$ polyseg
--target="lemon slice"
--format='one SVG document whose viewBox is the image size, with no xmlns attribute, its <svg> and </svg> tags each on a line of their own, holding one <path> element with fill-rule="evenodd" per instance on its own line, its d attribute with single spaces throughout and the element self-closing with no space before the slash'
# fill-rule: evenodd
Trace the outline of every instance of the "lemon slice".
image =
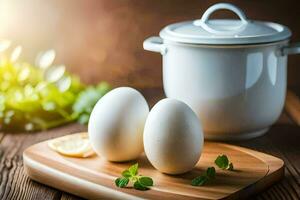
<svg viewBox="0 0 300 200">
<path fill-rule="evenodd" d="M 79 157 L 83 158 L 91 156 L 95 154 L 93 150 L 89 141 L 87 133 L 82 133 L 78 134 L 64 136 L 56 139 L 51 140 L 48 142 L 48 146 L 53 150 L 63 155 L 68 156 L 75 157 Z"/>
</svg>

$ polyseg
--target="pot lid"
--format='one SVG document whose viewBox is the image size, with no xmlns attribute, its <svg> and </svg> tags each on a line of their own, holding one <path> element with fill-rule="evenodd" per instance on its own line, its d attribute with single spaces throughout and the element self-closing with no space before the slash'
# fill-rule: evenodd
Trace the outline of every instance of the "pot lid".
<svg viewBox="0 0 300 200">
<path fill-rule="evenodd" d="M 274 42 L 286 39 L 291 36 L 291 31 L 285 26 L 270 22 L 256 21 L 247 19 L 243 11 L 231 4 L 227 3 L 218 3 L 208 8 L 200 19 L 172 24 L 166 27 L 160 32 L 160 36 L 164 39 L 177 42 L 197 44 L 250 44 L 265 43 Z M 222 9 L 230 10 L 235 13 L 240 18 L 239 20 L 229 19 L 220 19 L 210 20 L 209 17 L 214 12 Z"/>
</svg>

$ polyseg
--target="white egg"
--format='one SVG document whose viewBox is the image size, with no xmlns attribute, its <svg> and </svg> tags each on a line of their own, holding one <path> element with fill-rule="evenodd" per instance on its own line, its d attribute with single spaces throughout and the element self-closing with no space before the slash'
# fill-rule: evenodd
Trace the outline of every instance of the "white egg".
<svg viewBox="0 0 300 200">
<path fill-rule="evenodd" d="M 113 90 L 108 93 L 97 102 L 91 114 L 88 126 L 88 131 L 91 143 L 93 148 L 98 155 L 105 158 L 110 161 L 126 161 L 136 159 L 143 151 L 143 132 L 145 121 L 149 112 L 149 107 L 144 97 L 135 89 L 127 87 L 121 87 Z"/>
<path fill-rule="evenodd" d="M 202 152 L 203 142 L 203 133 L 201 125 L 196 115 L 189 106 L 182 102 L 174 99 L 167 98 L 160 101 L 153 107 L 148 116 L 145 124 L 143 140 L 145 153 L 148 159 L 155 168 L 161 172 L 169 174 L 180 174 L 192 170 L 198 161 Z"/>
</svg>

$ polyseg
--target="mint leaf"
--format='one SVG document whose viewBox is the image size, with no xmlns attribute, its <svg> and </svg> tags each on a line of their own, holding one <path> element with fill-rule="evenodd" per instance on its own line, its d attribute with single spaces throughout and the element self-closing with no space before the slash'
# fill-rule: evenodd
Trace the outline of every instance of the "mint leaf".
<svg viewBox="0 0 300 200">
<path fill-rule="evenodd" d="M 145 176 L 138 175 L 138 163 L 135 164 L 131 166 L 127 169 L 122 172 L 122 177 L 117 178 L 115 181 L 116 186 L 122 188 L 127 186 L 129 182 L 129 181 L 133 183 L 133 188 L 137 189 L 138 190 L 142 190 L 142 191 L 150 189 L 150 188 L 148 187 L 153 186 L 153 182 L 152 178 Z"/>
<path fill-rule="evenodd" d="M 215 164 L 220 168 L 224 170 L 225 168 L 226 170 L 229 164 L 229 161 L 226 155 L 221 155 L 220 157 L 220 155 L 216 158 L 215 163 Z"/>
<path fill-rule="evenodd" d="M 215 178 L 216 172 L 214 167 L 208 167 L 205 173 L 202 175 L 193 179 L 191 183 L 192 186 L 201 186 L 205 184 L 209 181 Z"/>
<path fill-rule="evenodd" d="M 227 156 L 225 155 L 219 155 L 215 161 L 215 164 L 220 168 L 224 170 L 228 170 L 232 171 L 234 170 L 233 163 L 229 162 L 229 160 Z"/>
<path fill-rule="evenodd" d="M 208 167 L 206 171 L 203 175 L 197 177 L 192 180 L 191 185 L 196 186 L 201 186 L 205 184 L 209 181 L 215 178 L 216 176 L 216 172 L 215 167 Z M 234 170 L 233 163 L 229 162 L 229 160 L 227 156 L 225 155 L 220 155 L 216 158 L 215 163 L 219 168 L 220 168 L 224 170 L 228 170 L 232 171 Z"/>
<path fill-rule="evenodd" d="M 198 177 L 197 177 L 192 180 L 191 185 L 194 186 L 201 186 L 205 184 L 207 181 L 208 183 L 209 178 L 207 176 L 203 175 Z"/>
<path fill-rule="evenodd" d="M 211 179 L 215 178 L 216 172 L 215 168 L 213 167 L 209 167 L 206 172 L 206 176 L 210 179 Z"/>
<path fill-rule="evenodd" d="M 149 189 L 149 188 L 140 183 L 139 180 L 133 183 L 135 184 L 133 186 L 135 189 L 144 191 Z"/>
<path fill-rule="evenodd" d="M 128 171 L 130 170 L 124 170 L 122 173 L 123 178 L 124 177 L 129 178 L 132 176 L 130 172 Z"/>
<path fill-rule="evenodd" d="M 128 171 L 129 171 L 132 176 L 134 176 L 138 174 L 138 163 L 135 164 L 129 167 Z"/>
<path fill-rule="evenodd" d="M 138 180 L 142 185 L 147 186 L 153 186 L 153 182 L 152 178 L 144 176 L 143 176 L 138 179 Z"/>
<path fill-rule="evenodd" d="M 128 185 L 129 181 L 129 179 L 124 177 L 122 178 L 117 178 L 115 181 L 116 186 L 122 188 L 126 187 Z"/>
</svg>

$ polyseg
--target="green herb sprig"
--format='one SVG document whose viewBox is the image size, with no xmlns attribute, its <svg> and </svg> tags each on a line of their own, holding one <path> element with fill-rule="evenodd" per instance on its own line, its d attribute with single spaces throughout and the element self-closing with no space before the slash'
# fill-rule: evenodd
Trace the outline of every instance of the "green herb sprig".
<svg viewBox="0 0 300 200">
<path fill-rule="evenodd" d="M 205 173 L 204 174 L 193 179 L 191 183 L 192 186 L 202 186 L 208 182 L 214 179 L 215 179 L 216 173 L 216 171 L 214 167 L 208 167 Z"/>
<path fill-rule="evenodd" d="M 104 96 L 105 94 L 111 90 L 111 86 L 108 83 L 104 82 L 100 82 L 98 85 L 94 86 L 89 86 L 80 92 L 76 100 L 72 106 L 72 112 L 73 110 L 72 117 L 76 119 L 77 119 L 78 122 L 82 124 L 87 124 L 89 120 L 90 115 L 94 107 L 98 100 Z"/>
<path fill-rule="evenodd" d="M 203 175 L 197 177 L 192 180 L 191 185 L 196 186 L 202 186 L 206 184 L 208 182 L 214 179 L 215 179 L 216 173 L 216 171 L 214 167 L 208 167 L 206 171 Z M 234 170 L 233 163 L 229 161 L 228 157 L 225 155 L 219 155 L 215 160 L 215 164 L 220 168 L 224 170 L 228 170 L 232 171 Z"/>
<path fill-rule="evenodd" d="M 225 155 L 220 155 L 216 158 L 215 163 L 219 168 L 220 168 L 224 170 L 226 170 L 233 171 L 234 169 L 233 163 L 229 161 L 228 157 Z"/>
<path fill-rule="evenodd" d="M 110 85 L 106 82 L 102 82 L 95 86 L 89 86 L 82 83 L 78 77 L 69 73 L 65 65 L 55 63 L 56 52 L 52 49 L 41 52 L 36 56 L 35 63 L 29 63 L 21 58 L 22 48 L 20 45 L 12 48 L 12 41 L 0 39 L 0 131 L 7 131 L 11 132 L 44 130 L 74 121 L 84 124 L 88 123 L 89 117 L 93 108 L 97 101 L 111 89 Z"/>
<path fill-rule="evenodd" d="M 133 187 L 137 190 L 142 190 L 142 191 L 150 189 L 149 187 L 153 186 L 153 182 L 152 178 L 146 176 L 138 175 L 138 163 L 135 164 L 131 166 L 127 169 L 122 172 L 122 177 L 117 178 L 115 181 L 116 186 L 122 188 L 126 187 L 129 183 L 130 182 L 134 183 L 133 184 Z"/>
</svg>

